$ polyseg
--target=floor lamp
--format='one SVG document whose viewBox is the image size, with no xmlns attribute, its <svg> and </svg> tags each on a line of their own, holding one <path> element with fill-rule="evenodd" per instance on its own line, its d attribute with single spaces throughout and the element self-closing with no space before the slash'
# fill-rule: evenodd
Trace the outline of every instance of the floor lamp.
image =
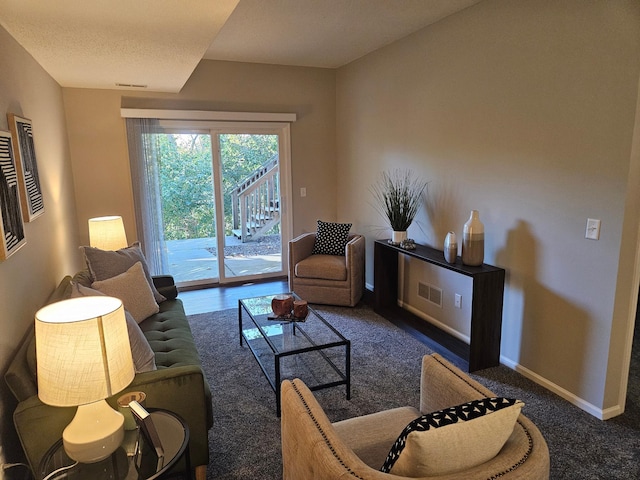
<svg viewBox="0 0 640 480">
<path fill-rule="evenodd" d="M 130 384 L 135 375 L 123 306 L 119 299 L 103 296 L 93 296 L 70 299 L 48 305 L 37 312 L 35 318 L 38 394 L 39 398 L 46 404 L 63 407 L 78 406 L 76 415 L 63 432 L 63 445 L 69 457 L 81 463 L 95 463 L 108 457 L 121 445 L 124 435 L 124 416 L 106 403 L 105 399 L 120 392 Z"/>
</svg>

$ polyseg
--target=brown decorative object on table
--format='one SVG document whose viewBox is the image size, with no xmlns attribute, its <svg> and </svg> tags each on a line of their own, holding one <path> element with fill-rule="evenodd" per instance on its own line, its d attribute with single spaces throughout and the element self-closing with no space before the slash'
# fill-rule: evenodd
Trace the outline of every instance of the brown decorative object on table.
<svg viewBox="0 0 640 480">
<path fill-rule="evenodd" d="M 282 295 L 277 295 L 272 299 L 271 304 L 272 309 L 275 315 L 281 317 L 288 315 L 290 315 L 293 309 L 294 305 L 293 296 L 285 294 L 280 294 Z"/>
<path fill-rule="evenodd" d="M 305 300 L 295 300 L 294 303 L 293 312 L 293 316 L 297 319 L 305 319 L 308 314 L 308 302 Z"/>
</svg>

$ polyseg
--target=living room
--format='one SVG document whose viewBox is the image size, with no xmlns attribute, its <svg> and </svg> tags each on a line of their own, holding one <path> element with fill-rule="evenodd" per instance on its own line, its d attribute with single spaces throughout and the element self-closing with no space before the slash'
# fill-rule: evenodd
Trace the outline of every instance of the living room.
<svg viewBox="0 0 640 480">
<path fill-rule="evenodd" d="M 298 119 L 291 125 L 292 192 L 306 187 L 307 197 L 293 197 L 294 235 L 315 230 L 317 219 L 348 221 L 367 238 L 366 282 L 373 287 L 373 240 L 390 236 L 371 204 L 369 188 L 378 172 L 398 166 L 409 167 L 429 180 L 428 202 L 408 234 L 418 242 L 441 248 L 448 230 L 460 231 L 471 209 L 479 210 L 486 229 L 485 262 L 506 268 L 501 361 L 601 420 L 623 413 L 639 280 L 640 169 L 638 88 L 640 77 L 640 9 L 636 2 L 561 1 L 516 2 L 485 0 L 337 69 L 202 60 L 179 93 L 167 93 L 61 87 L 3 28 L 0 32 L 0 100 L 5 110 L 32 119 L 39 171 L 45 197 L 45 214 L 24 226 L 27 244 L 0 265 L 0 298 L 3 332 L 0 361 L 4 369 L 31 323 L 15 320 L 32 318 L 62 277 L 83 266 L 78 246 L 88 244 L 87 218 L 109 214 L 122 214 L 129 239 L 137 238 L 122 107 L 136 108 L 297 113 Z M 2 388 L 3 453 L 12 451 L 10 399 Z M 587 217 L 603 220 L 599 241 L 584 239 Z"/>
</svg>

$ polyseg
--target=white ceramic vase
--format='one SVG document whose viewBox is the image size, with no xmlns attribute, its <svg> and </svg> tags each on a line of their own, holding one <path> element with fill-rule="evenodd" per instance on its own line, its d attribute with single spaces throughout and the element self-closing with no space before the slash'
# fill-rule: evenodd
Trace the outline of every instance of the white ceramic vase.
<svg viewBox="0 0 640 480">
<path fill-rule="evenodd" d="M 392 238 L 392 243 L 396 244 L 400 244 L 403 241 L 407 239 L 407 232 L 405 231 L 393 231 Z"/>
<path fill-rule="evenodd" d="M 462 263 L 469 266 L 478 266 L 482 265 L 484 258 L 484 226 L 479 218 L 479 212 L 476 210 L 472 210 L 469 220 L 464 225 L 462 248 Z"/>
<path fill-rule="evenodd" d="M 451 231 L 446 234 L 444 245 L 444 256 L 446 261 L 451 264 L 455 263 L 456 261 L 458 250 L 457 238 L 455 232 Z"/>
</svg>

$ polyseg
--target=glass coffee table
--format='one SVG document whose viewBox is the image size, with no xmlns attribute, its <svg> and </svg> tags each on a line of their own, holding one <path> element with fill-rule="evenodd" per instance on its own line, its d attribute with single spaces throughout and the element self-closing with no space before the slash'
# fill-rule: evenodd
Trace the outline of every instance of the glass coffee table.
<svg viewBox="0 0 640 480">
<path fill-rule="evenodd" d="M 300 378 L 312 391 L 341 385 L 346 385 L 346 398 L 350 400 L 350 342 L 311 307 L 305 321 L 293 321 L 275 317 L 270 304 L 276 294 L 239 300 L 238 311 L 240 345 L 246 342 L 275 393 L 276 397 L 276 412 L 279 417 L 281 409 L 280 386 L 283 379 Z M 297 299 L 297 295 L 289 293 Z"/>
</svg>

